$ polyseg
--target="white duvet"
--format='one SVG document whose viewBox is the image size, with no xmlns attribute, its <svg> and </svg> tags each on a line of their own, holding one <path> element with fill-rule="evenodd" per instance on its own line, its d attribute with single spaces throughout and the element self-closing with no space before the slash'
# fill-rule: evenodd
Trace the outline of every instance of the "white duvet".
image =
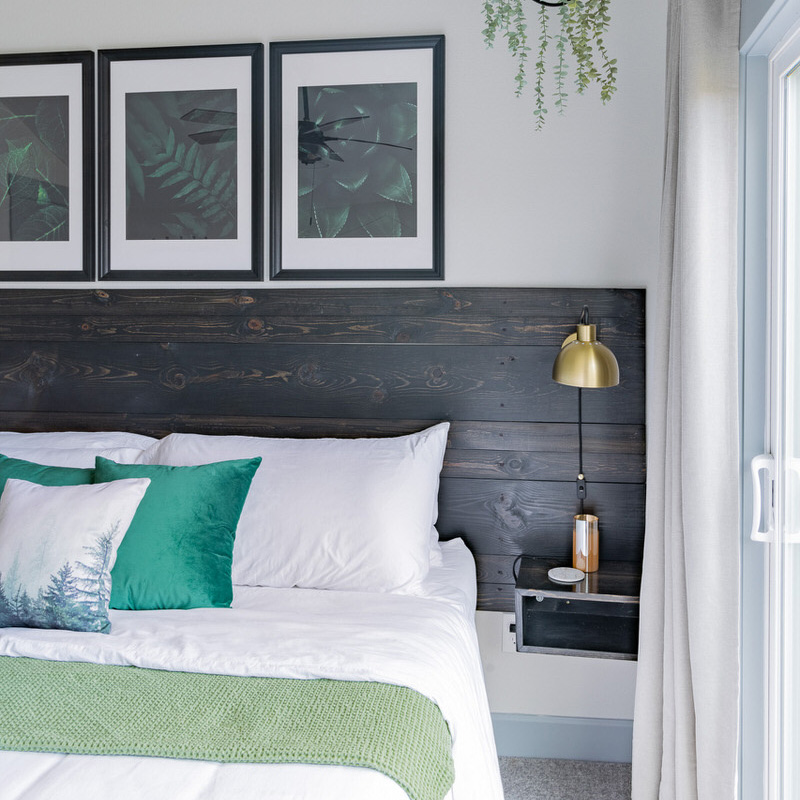
<svg viewBox="0 0 800 800">
<path fill-rule="evenodd" d="M 177 611 L 111 611 L 112 632 L 108 635 L 0 627 L 0 654 L 234 675 L 381 681 L 411 687 L 437 702 L 451 729 L 456 776 L 449 800 L 502 800 L 502 793 L 473 620 L 475 575 L 473 559 L 461 541 L 443 544 L 443 566 L 432 568 L 422 596 L 245 587 L 235 587 L 232 608 Z M 159 758 L 65 755 L 0 751 L 0 800 L 137 800 L 251 800 L 408 800 L 404 791 L 392 780 L 373 770 L 334 766 L 232 764 Z"/>
</svg>

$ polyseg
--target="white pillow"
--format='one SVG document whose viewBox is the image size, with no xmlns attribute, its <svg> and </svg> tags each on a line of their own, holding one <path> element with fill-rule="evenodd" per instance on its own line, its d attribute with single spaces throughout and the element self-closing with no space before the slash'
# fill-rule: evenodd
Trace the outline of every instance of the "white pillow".
<svg viewBox="0 0 800 800">
<path fill-rule="evenodd" d="M 88 468 L 95 468 L 95 456 L 101 456 L 119 463 L 128 464 L 139 463 L 144 451 L 138 448 L 124 447 L 119 447 L 104 449 L 80 448 L 66 448 L 39 446 L 25 447 L 5 446 L 0 438 L 0 454 L 13 458 L 21 459 L 48 466 L 54 466 Z"/>
<path fill-rule="evenodd" d="M 109 629 L 108 609 L 111 587 L 110 573 L 116 558 L 116 553 L 150 481 L 146 478 L 120 480 L 108 483 L 71 486 L 43 486 L 23 480 L 8 479 L 0 499 L 0 627 L 30 627 L 105 632 Z"/>
<path fill-rule="evenodd" d="M 262 463 L 253 480 L 238 525 L 233 554 L 233 580 L 235 584 L 369 591 L 413 592 L 429 571 L 432 525 L 436 518 L 439 474 L 446 445 L 449 423 L 441 423 L 421 432 L 401 437 L 349 439 L 293 439 L 187 434 L 171 434 L 143 453 L 143 463 L 183 466 L 237 458 L 262 457 Z"/>
<path fill-rule="evenodd" d="M 122 447 L 129 448 L 145 449 L 157 441 L 154 437 L 138 434 L 118 431 L 114 432 L 86 432 L 80 431 L 24 433 L 4 431 L 0 431 L 0 452 L 4 452 L 3 447 L 85 448 L 97 450 Z"/>
</svg>

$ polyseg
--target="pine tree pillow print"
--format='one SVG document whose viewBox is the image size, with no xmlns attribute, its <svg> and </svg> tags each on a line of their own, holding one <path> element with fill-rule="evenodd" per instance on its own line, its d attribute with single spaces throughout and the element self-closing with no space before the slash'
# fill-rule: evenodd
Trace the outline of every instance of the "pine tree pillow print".
<svg viewBox="0 0 800 800">
<path fill-rule="evenodd" d="M 150 481 L 144 477 L 108 483 L 70 486 L 44 486 L 18 479 L 7 480 L 0 499 L 0 627 L 36 627 L 107 633 L 110 629 L 108 609 L 111 587 L 110 573 L 116 558 L 117 551 Z"/>
</svg>

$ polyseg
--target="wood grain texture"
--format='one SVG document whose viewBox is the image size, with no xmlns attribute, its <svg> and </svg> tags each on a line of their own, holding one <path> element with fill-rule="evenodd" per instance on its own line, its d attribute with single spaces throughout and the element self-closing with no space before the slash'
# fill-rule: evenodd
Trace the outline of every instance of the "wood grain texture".
<svg viewBox="0 0 800 800">
<path fill-rule="evenodd" d="M 32 334 L 42 333 L 49 340 L 69 341 L 77 338 L 85 340 L 114 338 L 119 341 L 211 341 L 288 343 L 413 344 L 508 344 L 529 346 L 534 338 L 538 346 L 558 347 L 569 331 L 560 325 L 549 324 L 534 316 L 494 318 L 466 318 L 462 315 L 416 316 L 398 314 L 376 318 L 365 314 L 345 319 L 315 314 L 293 317 L 210 313 L 201 321 L 187 314 L 169 311 L 167 317 L 159 316 L 159 310 L 147 308 L 145 313 L 130 311 L 111 320 L 102 314 L 88 312 L 51 318 L 45 310 L 31 316 L 0 316 L 0 332 L 7 339 L 24 340 Z M 599 318 L 604 340 L 613 348 L 640 346 L 634 331 L 621 327 L 615 318 Z"/>
<path fill-rule="evenodd" d="M 481 318 L 496 320 L 509 316 L 526 316 L 569 333 L 580 316 L 583 305 L 589 305 L 592 321 L 619 320 L 617 327 L 641 340 L 644 329 L 643 290 L 473 287 L 467 288 L 426 288 L 390 288 L 340 289 L 201 290 L 167 289 L 120 290 L 102 289 L 4 290 L 0 299 L 0 316 L 34 316 L 39 314 L 78 315 L 111 308 L 114 315 L 147 316 L 261 316 L 300 319 L 305 317 L 378 318 L 397 315 L 430 318 L 445 315 L 467 320 Z"/>
<path fill-rule="evenodd" d="M 479 610 L 503 612 L 514 612 L 514 584 L 502 583 L 478 582 L 478 594 L 477 605 Z"/>
<path fill-rule="evenodd" d="M 0 352 L 0 380 L 4 381 L 0 409 L 15 410 L 31 403 L 40 410 L 101 410 L 112 407 L 123 412 L 200 414 L 221 406 L 230 414 L 251 415 L 263 412 L 276 416 L 307 415 L 315 417 L 473 419 L 512 421 L 532 417 L 538 421 L 577 421 L 577 391 L 550 381 L 552 349 L 537 347 L 512 348 L 466 345 L 395 346 L 389 351 L 383 346 L 284 345 L 272 347 L 210 343 L 58 342 L 49 344 L 7 341 Z M 620 361 L 630 368 L 618 387 L 584 393 L 584 421 L 643 424 L 643 410 L 636 401 L 643 391 L 643 365 L 625 361 L 626 352 L 618 351 Z"/>
<path fill-rule="evenodd" d="M 513 560 L 520 553 L 569 561 L 572 517 L 577 507 L 574 479 L 577 472 L 577 390 L 555 384 L 549 375 L 561 341 L 574 329 L 585 303 L 600 337 L 617 355 L 623 382 L 617 388 L 584 392 L 584 467 L 589 489 L 587 503 L 601 518 L 601 558 L 638 562 L 643 548 L 645 482 L 644 365 L 644 292 L 638 290 L 471 288 L 424 288 L 204 290 L 8 290 L 0 292 L 0 409 L 4 428 L 15 430 L 129 430 L 160 436 L 177 431 L 268 436 L 379 436 L 409 434 L 446 418 L 452 423 L 441 483 L 439 528 L 444 539 L 462 536 L 477 556 L 480 608 L 513 611 Z"/>
<path fill-rule="evenodd" d="M 144 432 L 154 436 L 164 436 L 171 432 L 232 433 L 243 435 L 308 437 L 335 436 L 344 438 L 362 436 L 394 436 L 421 431 L 432 423 L 432 419 L 348 419 L 197 414 L 191 415 L 136 414 L 136 425 Z M 448 440 L 450 448 L 485 450 L 525 450 L 530 453 L 578 453 L 577 425 L 569 423 L 542 423 L 492 422 L 480 420 L 452 420 Z M 112 412 L 51 412 L 42 418 L 37 412 L 23 411 L 5 411 L 4 419 L 7 426 L 16 430 L 30 432 L 48 430 L 114 430 L 122 415 Z M 631 455 L 645 456 L 644 427 L 636 425 L 599 425 L 584 424 L 584 453 Z"/>
<path fill-rule="evenodd" d="M 458 450 L 450 448 L 446 456 L 441 476 L 474 478 L 563 481 L 575 480 L 578 470 L 576 451 L 547 452 L 472 450 Z M 622 483 L 640 483 L 645 475 L 645 464 L 643 455 L 614 455 L 590 453 L 584 455 L 584 474 L 588 476 L 602 475 L 604 480 Z"/>
<path fill-rule="evenodd" d="M 571 558 L 573 515 L 579 512 L 574 482 L 489 480 L 456 478 L 442 478 L 440 489 L 440 511 L 437 526 L 443 539 L 462 537 L 475 553 L 514 555 L 524 553 L 550 558 Z M 644 484 L 620 484 L 588 482 L 588 493 L 585 503 L 586 513 L 596 514 L 600 519 L 600 558 L 638 561 L 642 557 L 644 518 Z"/>
</svg>

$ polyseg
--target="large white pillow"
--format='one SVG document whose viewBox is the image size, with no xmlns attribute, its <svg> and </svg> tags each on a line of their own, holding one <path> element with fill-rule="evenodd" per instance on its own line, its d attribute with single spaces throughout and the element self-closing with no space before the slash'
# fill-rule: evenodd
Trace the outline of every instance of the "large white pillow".
<svg viewBox="0 0 800 800">
<path fill-rule="evenodd" d="M 128 448 L 145 449 L 157 441 L 154 437 L 133 433 L 119 431 L 105 432 L 90 432 L 78 431 L 25 433 L 5 431 L 0 431 L 0 452 L 4 452 L 4 447 L 35 447 L 76 449 L 80 448 L 98 450 L 113 448 Z"/>
<path fill-rule="evenodd" d="M 101 456 L 119 463 L 128 464 L 134 464 L 139 462 L 143 455 L 143 449 L 128 447 L 117 447 L 102 449 L 98 449 L 78 447 L 70 448 L 39 446 L 6 446 L 0 438 L 0 454 L 13 458 L 21 459 L 48 466 L 55 466 L 89 468 L 95 468 L 95 456 Z"/>
<path fill-rule="evenodd" d="M 108 483 L 70 486 L 43 486 L 19 479 L 8 479 L 0 497 L 0 626 L 51 628 L 105 632 L 109 629 L 108 608 L 111 586 L 110 573 L 115 561 L 117 549 L 125 534 L 150 482 L 147 478 L 120 480 Z"/>
<path fill-rule="evenodd" d="M 224 460 L 260 456 L 263 460 L 253 480 L 238 525 L 233 554 L 233 580 L 235 584 L 369 591 L 413 592 L 428 572 L 430 561 L 430 539 L 436 515 L 439 478 L 450 423 L 441 423 L 421 432 L 401 437 L 349 439 L 294 439 L 188 434 L 171 434 L 144 452 L 143 463 L 185 466 Z"/>
</svg>

